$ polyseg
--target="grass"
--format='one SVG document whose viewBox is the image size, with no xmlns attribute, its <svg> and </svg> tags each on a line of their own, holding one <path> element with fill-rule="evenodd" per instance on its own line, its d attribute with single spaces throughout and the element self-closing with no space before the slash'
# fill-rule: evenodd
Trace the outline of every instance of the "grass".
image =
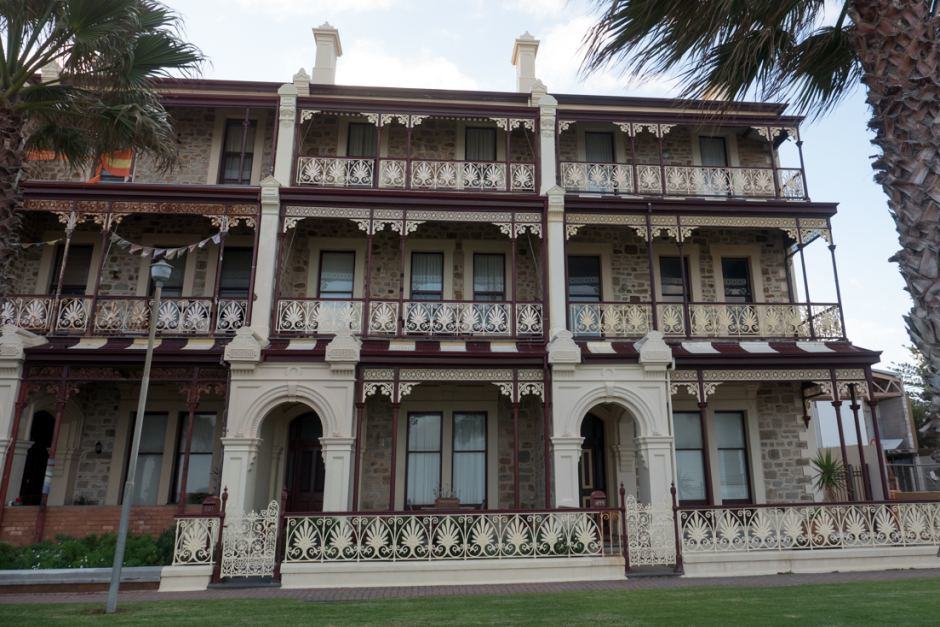
<svg viewBox="0 0 940 627">
<path fill-rule="evenodd" d="M 309 602 L 286 598 L 195 601 L 160 601 L 125 604 L 116 616 L 103 616 L 100 605 L 72 604 L 0 605 L 0 625 L 88 624 L 219 624 L 422 625 L 647 624 L 796 625 L 937 624 L 940 618 L 940 578 L 919 578 L 910 580 L 776 587 L 772 588 L 699 586 L 687 588 L 568 592 L 549 594 L 518 594 L 503 596 L 472 596 L 344 602 Z"/>
</svg>

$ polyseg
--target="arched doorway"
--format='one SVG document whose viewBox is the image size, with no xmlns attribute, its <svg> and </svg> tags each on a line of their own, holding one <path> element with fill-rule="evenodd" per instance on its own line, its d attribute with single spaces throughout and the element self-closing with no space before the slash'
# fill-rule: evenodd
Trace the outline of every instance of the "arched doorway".
<svg viewBox="0 0 940 627">
<path fill-rule="evenodd" d="M 310 512 L 323 510 L 325 468 L 322 456 L 320 440 L 322 436 L 322 425 L 316 413 L 309 412 L 298 416 L 290 422 L 288 430 L 287 462 L 285 477 L 285 488 L 287 492 L 286 510 L 293 512 Z"/>
<path fill-rule="evenodd" d="M 41 500 L 43 487 L 53 435 L 55 420 L 54 416 L 47 412 L 39 411 L 33 417 L 30 432 L 30 439 L 33 443 L 27 452 L 20 491 L 21 502 L 25 505 L 38 505 Z"/>
<path fill-rule="evenodd" d="M 580 501 L 583 507 L 590 507 L 591 494 L 596 491 L 601 491 L 608 495 L 608 503 L 613 502 L 610 498 L 607 488 L 607 480 L 604 423 L 599 417 L 593 414 L 587 414 L 581 424 L 581 435 L 583 439 L 579 470 Z"/>
</svg>

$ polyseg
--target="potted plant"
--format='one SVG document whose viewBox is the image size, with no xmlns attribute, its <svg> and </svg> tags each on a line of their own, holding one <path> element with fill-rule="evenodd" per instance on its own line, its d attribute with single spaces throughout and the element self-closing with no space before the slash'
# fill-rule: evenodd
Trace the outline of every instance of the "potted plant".
<svg viewBox="0 0 940 627">
<path fill-rule="evenodd" d="M 811 462 L 816 473 L 815 478 L 815 488 L 824 493 L 826 501 L 836 501 L 844 486 L 845 476 L 845 470 L 842 462 L 833 456 L 830 450 L 822 451 L 817 452 L 816 458 Z"/>
<path fill-rule="evenodd" d="M 434 505 L 436 509 L 455 509 L 459 507 L 460 501 L 458 497 L 452 492 L 448 486 L 443 486 L 437 491 Z"/>
</svg>

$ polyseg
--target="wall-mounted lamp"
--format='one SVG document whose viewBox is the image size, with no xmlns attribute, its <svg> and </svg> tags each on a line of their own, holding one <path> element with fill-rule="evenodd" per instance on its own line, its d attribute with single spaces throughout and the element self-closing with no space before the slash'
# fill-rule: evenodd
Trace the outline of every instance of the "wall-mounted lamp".
<svg viewBox="0 0 940 627">
<path fill-rule="evenodd" d="M 101 454 L 103 449 L 102 443 L 100 441 L 96 441 L 94 449 L 96 454 Z"/>
</svg>

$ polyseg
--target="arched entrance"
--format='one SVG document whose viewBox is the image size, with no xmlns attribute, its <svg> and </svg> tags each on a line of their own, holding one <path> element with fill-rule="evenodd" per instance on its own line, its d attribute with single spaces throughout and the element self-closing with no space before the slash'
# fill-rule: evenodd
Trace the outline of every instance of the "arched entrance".
<svg viewBox="0 0 940 627">
<path fill-rule="evenodd" d="M 315 412 L 308 412 L 298 416 L 291 421 L 288 428 L 287 459 L 284 486 L 287 492 L 286 510 L 293 512 L 323 511 L 325 476 L 325 469 L 321 448 L 322 426 L 319 418 Z"/>
<path fill-rule="evenodd" d="M 43 410 L 35 414 L 32 421 L 30 432 L 30 439 L 33 443 L 27 451 L 20 490 L 20 500 L 25 505 L 38 505 L 41 500 L 43 487 L 53 435 L 55 420 L 53 415 Z"/>
<path fill-rule="evenodd" d="M 590 507 L 592 493 L 600 491 L 608 495 L 608 502 L 611 502 L 607 486 L 607 470 L 605 443 L 605 428 L 604 421 L 596 415 L 592 413 L 586 416 L 581 424 L 582 450 L 579 467 L 579 473 L 580 501 L 583 507 Z"/>
</svg>

